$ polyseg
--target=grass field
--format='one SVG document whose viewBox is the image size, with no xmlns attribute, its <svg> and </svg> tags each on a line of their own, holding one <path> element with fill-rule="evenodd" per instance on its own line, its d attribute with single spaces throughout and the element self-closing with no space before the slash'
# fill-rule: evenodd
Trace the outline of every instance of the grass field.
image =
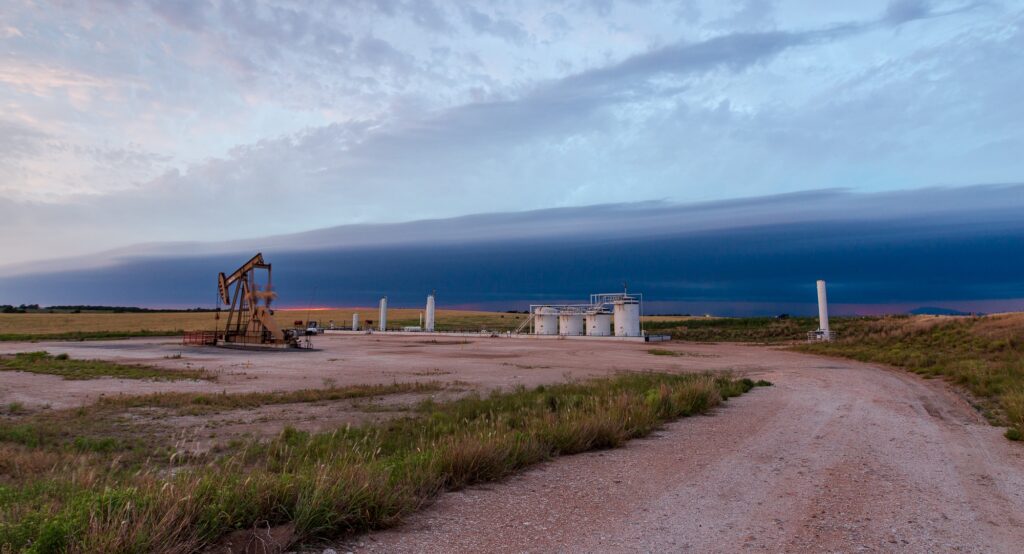
<svg viewBox="0 0 1024 554">
<path fill-rule="evenodd" d="M 196 551 L 220 546 L 231 533 L 247 533 L 258 527 L 274 529 L 282 547 L 392 525 L 440 492 L 498 479 L 550 457 L 616 446 L 651 432 L 665 421 L 707 411 L 725 399 L 747 392 L 755 383 L 724 377 L 636 373 L 609 379 L 571 383 L 469 397 L 444 403 L 424 402 L 407 418 L 313 434 L 286 428 L 275 440 L 240 441 L 203 456 L 179 456 L 170 442 L 127 455 L 140 446 L 119 440 L 131 419 L 118 418 L 118 435 L 107 437 L 111 405 L 95 409 L 109 417 L 99 417 L 91 409 L 6 417 L 27 431 L 0 436 L 0 544 L 7 550 L 112 552 Z M 32 429 L 45 424 L 45 417 L 65 422 L 61 427 L 81 426 L 74 435 L 88 440 L 26 440 Z"/>
<path fill-rule="evenodd" d="M 0 314 L 0 340 L 65 339 L 69 340 L 117 338 L 136 336 L 174 335 L 193 330 L 212 330 L 225 323 L 213 312 L 180 312 L 118 313 L 106 312 L 102 313 L 46 313 Z M 451 310 L 437 310 L 436 329 L 442 331 L 477 331 L 484 330 L 503 331 L 515 329 L 527 315 L 521 314 Z M 339 326 L 350 327 L 353 312 L 357 312 L 364 327 L 366 320 L 378 321 L 377 308 L 347 309 L 275 310 L 275 317 L 282 326 L 291 326 L 294 321 L 318 320 L 323 326 L 332 320 Z M 419 325 L 421 309 L 390 309 L 389 314 L 389 328 Z"/>
<path fill-rule="evenodd" d="M 111 312 L 47 313 L 36 312 L 23 314 L 0 314 L 0 341 L 65 340 L 92 340 L 181 334 L 185 331 L 212 330 L 225 323 L 213 312 L 183 312 L 115 313 Z M 527 314 L 439 309 L 436 314 L 436 331 L 478 331 L 484 330 L 502 332 L 516 329 L 526 318 Z M 358 313 L 362 328 L 366 328 L 366 320 L 378 321 L 377 307 L 360 308 L 275 310 L 275 317 L 282 326 L 287 327 L 298 321 L 316 320 L 325 326 L 332 320 L 337 327 L 350 328 L 353 313 Z M 393 329 L 420 324 L 421 309 L 389 309 L 388 326 Z M 714 319 L 673 316 L 644 316 L 644 326 L 656 329 L 665 322 L 692 321 L 715 321 Z"/>
</svg>

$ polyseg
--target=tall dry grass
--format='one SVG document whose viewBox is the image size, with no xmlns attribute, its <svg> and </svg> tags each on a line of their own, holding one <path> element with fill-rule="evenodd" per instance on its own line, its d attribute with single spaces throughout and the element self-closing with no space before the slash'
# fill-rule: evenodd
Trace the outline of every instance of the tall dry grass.
<svg viewBox="0 0 1024 554">
<path fill-rule="evenodd" d="M 624 375 L 616 378 L 468 397 L 447 403 L 424 402 L 415 417 L 315 434 L 287 428 L 272 442 L 251 442 L 199 467 L 184 466 L 169 474 L 165 468 L 103 471 L 104 457 L 92 453 L 87 466 L 94 469 L 90 477 L 71 477 L 59 468 L 7 487 L 0 493 L 0 543 L 16 550 L 106 552 L 189 552 L 218 545 L 229 533 L 260 527 L 286 529 L 290 543 L 327 538 L 392 525 L 443 491 L 497 479 L 554 456 L 618 446 L 627 440 L 646 435 L 665 421 L 702 412 L 755 386 L 753 382 L 706 375 L 643 374 Z"/>
</svg>

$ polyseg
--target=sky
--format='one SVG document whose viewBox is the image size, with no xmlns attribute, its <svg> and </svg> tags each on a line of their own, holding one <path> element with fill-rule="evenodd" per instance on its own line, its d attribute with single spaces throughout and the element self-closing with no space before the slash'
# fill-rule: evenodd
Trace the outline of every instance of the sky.
<svg viewBox="0 0 1024 554">
<path fill-rule="evenodd" d="M 229 241 L 350 224 L 376 224 L 479 214 L 645 201 L 691 204 L 825 189 L 869 193 L 1024 181 L 1024 101 L 1024 3 L 1008 1 L 623 1 L 515 0 L 489 3 L 391 0 L 334 2 L 0 1 L 0 265 L 74 256 L 141 243 L 176 241 Z"/>
</svg>

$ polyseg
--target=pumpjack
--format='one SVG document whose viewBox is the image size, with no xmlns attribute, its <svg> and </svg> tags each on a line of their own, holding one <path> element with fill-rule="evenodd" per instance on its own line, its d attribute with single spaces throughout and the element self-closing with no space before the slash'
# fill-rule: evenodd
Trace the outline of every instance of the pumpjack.
<svg viewBox="0 0 1024 554">
<path fill-rule="evenodd" d="M 260 252 L 228 276 L 221 272 L 218 277 L 218 300 L 229 306 L 226 323 L 223 329 L 217 331 L 216 344 L 227 346 L 299 347 L 299 340 L 297 334 L 290 330 L 282 330 L 275 320 L 270 306 L 276 295 L 272 288 L 272 266 L 264 260 Z M 262 290 L 258 284 L 256 274 L 258 270 L 266 270 L 266 284 Z"/>
</svg>

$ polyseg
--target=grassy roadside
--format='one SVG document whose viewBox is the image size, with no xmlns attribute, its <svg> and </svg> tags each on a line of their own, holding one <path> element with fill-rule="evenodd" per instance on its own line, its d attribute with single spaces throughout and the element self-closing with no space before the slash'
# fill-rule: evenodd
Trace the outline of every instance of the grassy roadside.
<svg viewBox="0 0 1024 554">
<path fill-rule="evenodd" d="M 882 363 L 906 369 L 925 376 L 941 376 L 965 388 L 976 398 L 983 412 L 993 424 L 1008 426 L 1006 437 L 1015 440 L 1024 439 L 1024 314 L 1007 314 L 983 317 L 890 317 L 861 322 L 858 326 L 847 326 L 836 342 L 799 345 L 793 348 L 798 351 L 845 357 L 868 362 Z"/>
<path fill-rule="evenodd" d="M 59 376 L 67 380 L 86 380 L 106 377 L 128 379 L 179 380 L 201 379 L 212 380 L 216 377 L 203 369 L 168 369 L 138 364 L 122 364 L 100 360 L 85 360 L 73 359 L 65 354 L 52 355 L 44 351 L 18 353 L 11 355 L 0 355 L 0 371 L 18 371 Z"/>
<path fill-rule="evenodd" d="M 392 525 L 442 491 L 498 479 L 550 457 L 618 446 L 631 438 L 644 436 L 668 420 L 705 412 L 727 398 L 747 392 L 755 383 L 725 377 L 639 373 L 607 379 L 511 391 L 441 403 L 424 402 L 413 416 L 384 423 L 312 434 L 288 428 L 272 441 L 241 444 L 205 463 L 181 466 L 169 473 L 165 465 L 127 470 L 111 463 L 112 455 L 96 452 L 70 454 L 62 449 L 0 444 L 0 523 L 0 544 L 13 550 L 31 549 L 42 553 L 70 550 L 114 552 L 193 551 L 222 544 L 226 536 L 259 526 L 275 528 L 283 548 L 302 541 L 333 538 L 349 533 Z"/>
</svg>

